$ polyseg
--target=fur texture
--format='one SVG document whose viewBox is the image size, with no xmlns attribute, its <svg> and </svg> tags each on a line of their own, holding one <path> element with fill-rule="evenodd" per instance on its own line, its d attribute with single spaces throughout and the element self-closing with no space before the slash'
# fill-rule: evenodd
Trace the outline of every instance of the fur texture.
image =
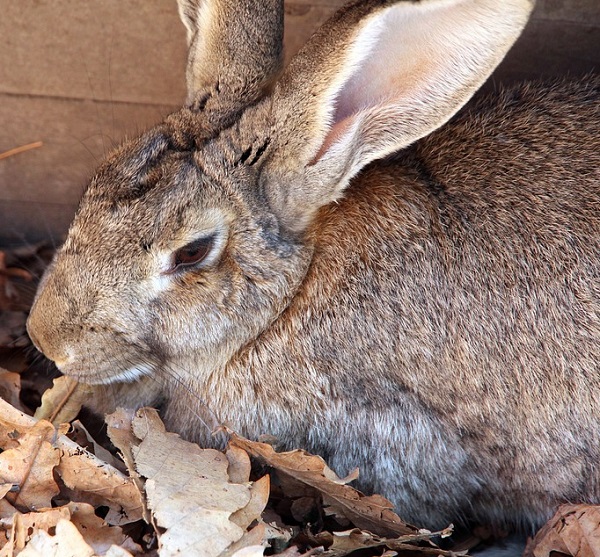
<svg viewBox="0 0 600 557">
<path fill-rule="evenodd" d="M 246 436 L 275 435 L 283 448 L 303 447 L 323 455 L 340 475 L 359 465 L 361 488 L 388 495 L 406 520 L 433 527 L 473 520 L 531 527 L 546 519 L 561 501 L 600 501 L 600 216 L 600 79 L 521 85 L 483 97 L 449 121 L 490 73 L 520 32 L 531 6 L 526 2 L 431 1 L 418 3 L 367 1 L 345 8 L 314 38 L 277 80 L 279 52 L 273 48 L 272 63 L 257 62 L 252 83 L 274 83 L 273 92 L 223 83 L 225 104 L 213 88 L 206 104 L 206 85 L 191 85 L 189 105 L 138 139 L 121 147 L 100 167 L 85 194 L 66 241 L 43 279 L 28 325 L 33 341 L 63 372 L 100 386 L 108 404 L 147 404 L 162 401 L 167 425 L 189 438 L 212 445 L 211 427 L 223 422 Z M 395 47 L 395 57 L 423 55 L 423 66 L 390 61 L 391 83 L 382 98 L 358 98 L 379 44 L 388 49 L 392 22 L 411 21 L 410 48 Z M 193 8 L 218 10 L 232 2 L 181 3 L 187 26 L 194 30 Z M 207 255 L 190 265 L 176 265 L 181 257 L 192 257 L 198 241 L 208 244 Z M 487 29 L 471 45 L 451 37 L 468 37 L 474 20 Z M 434 84 L 452 73 L 451 83 Z"/>
</svg>

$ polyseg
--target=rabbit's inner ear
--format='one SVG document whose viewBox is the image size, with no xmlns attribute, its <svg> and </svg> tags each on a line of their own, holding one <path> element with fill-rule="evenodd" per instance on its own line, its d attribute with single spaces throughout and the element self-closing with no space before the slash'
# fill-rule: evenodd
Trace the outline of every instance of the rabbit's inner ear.
<svg viewBox="0 0 600 557">
<path fill-rule="evenodd" d="M 313 163 L 323 157 L 338 143 L 342 149 L 359 149 L 359 160 L 351 161 L 354 172 L 372 160 L 386 155 L 407 145 L 432 131 L 447 121 L 472 95 L 501 60 L 524 26 L 529 10 L 528 2 L 508 1 L 504 4 L 474 0 L 458 0 L 445 2 L 434 1 L 415 3 L 402 2 L 369 18 L 357 34 L 345 59 L 354 69 L 334 95 L 329 129 Z"/>
</svg>

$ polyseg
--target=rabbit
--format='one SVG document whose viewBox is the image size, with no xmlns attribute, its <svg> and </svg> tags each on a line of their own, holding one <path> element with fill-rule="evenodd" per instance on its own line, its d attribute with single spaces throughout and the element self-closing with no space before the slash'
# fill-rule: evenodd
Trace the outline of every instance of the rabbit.
<svg viewBox="0 0 600 557">
<path fill-rule="evenodd" d="M 280 0 L 179 0 L 179 10 L 188 32 L 187 101 L 182 109 L 109 155 L 91 179 L 65 241 L 41 281 L 27 325 L 32 342 L 64 373 L 97 387 L 109 404 L 161 404 L 166 427 L 205 446 L 212 446 L 211 426 L 221 423 L 246 436 L 274 435 L 281 449 L 303 448 L 323 456 L 340 475 L 359 467 L 358 488 L 388 496 L 404 520 L 432 528 L 475 522 L 528 530 L 541 524 L 561 502 L 600 502 L 600 157 L 599 78 L 592 74 L 580 80 L 525 83 L 478 96 L 465 107 L 520 35 L 532 8 L 530 0 L 366 0 L 346 5 L 324 24 L 285 68 L 282 63 L 283 6 Z"/>
</svg>

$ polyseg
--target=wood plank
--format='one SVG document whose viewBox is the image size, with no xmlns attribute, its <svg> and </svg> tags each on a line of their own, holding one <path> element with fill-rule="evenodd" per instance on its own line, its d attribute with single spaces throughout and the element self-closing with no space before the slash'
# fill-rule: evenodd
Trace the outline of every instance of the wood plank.
<svg viewBox="0 0 600 557">
<path fill-rule="evenodd" d="M 126 135 L 135 135 L 159 121 L 176 107 L 90 101 L 82 100 L 78 101 L 40 97 L 23 97 L 16 95 L 0 95 L 0 120 L 2 124 L 0 136 L 0 152 L 35 141 L 43 141 L 43 147 L 15 155 L 0 161 L 0 201 L 42 201 L 71 204 L 76 203 L 89 176 L 106 151 L 121 142 Z"/>
<path fill-rule="evenodd" d="M 180 104 L 185 98 L 184 76 L 186 51 L 185 32 L 178 16 L 175 0 L 156 0 L 149 2 L 142 0 L 104 0 L 92 2 L 83 2 L 76 0 L 0 0 L 0 92 L 16 94 L 123 102 L 135 102 L 161 104 Z"/>
</svg>

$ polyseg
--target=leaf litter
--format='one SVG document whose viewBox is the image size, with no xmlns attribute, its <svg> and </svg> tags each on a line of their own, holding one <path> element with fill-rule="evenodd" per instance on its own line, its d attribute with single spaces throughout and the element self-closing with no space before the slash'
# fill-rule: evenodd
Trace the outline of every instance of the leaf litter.
<svg viewBox="0 0 600 557">
<path fill-rule="evenodd" d="M 443 555 L 449 557 L 466 553 L 451 548 L 469 548 L 469 539 L 446 550 L 434 545 L 452 536 L 452 527 L 434 533 L 406 524 L 394 511 L 391 503 L 379 495 L 365 496 L 349 485 L 357 473 L 340 479 L 321 458 L 300 450 L 277 453 L 271 444 L 248 440 L 226 429 L 230 441 L 225 452 L 201 448 L 166 430 L 156 410 L 145 408 L 135 411 L 122 408 L 107 417 L 103 439 L 94 439 L 80 410 L 90 393 L 89 388 L 65 377 L 58 377 L 49 391 L 30 394 L 49 382 L 46 376 L 32 375 L 25 356 L 15 353 L 27 344 L 24 326 L 33 295 L 35 278 L 40 275 L 51 253 L 42 245 L 0 253 L 0 366 L 9 367 L 0 371 L 0 557 L 107 556 L 259 557 L 263 555 L 343 557 L 347 555 Z M 578 557 L 600 557 L 600 510 L 590 505 L 565 505 L 527 545 L 526 557 L 549 557 L 558 553 Z"/>
</svg>

